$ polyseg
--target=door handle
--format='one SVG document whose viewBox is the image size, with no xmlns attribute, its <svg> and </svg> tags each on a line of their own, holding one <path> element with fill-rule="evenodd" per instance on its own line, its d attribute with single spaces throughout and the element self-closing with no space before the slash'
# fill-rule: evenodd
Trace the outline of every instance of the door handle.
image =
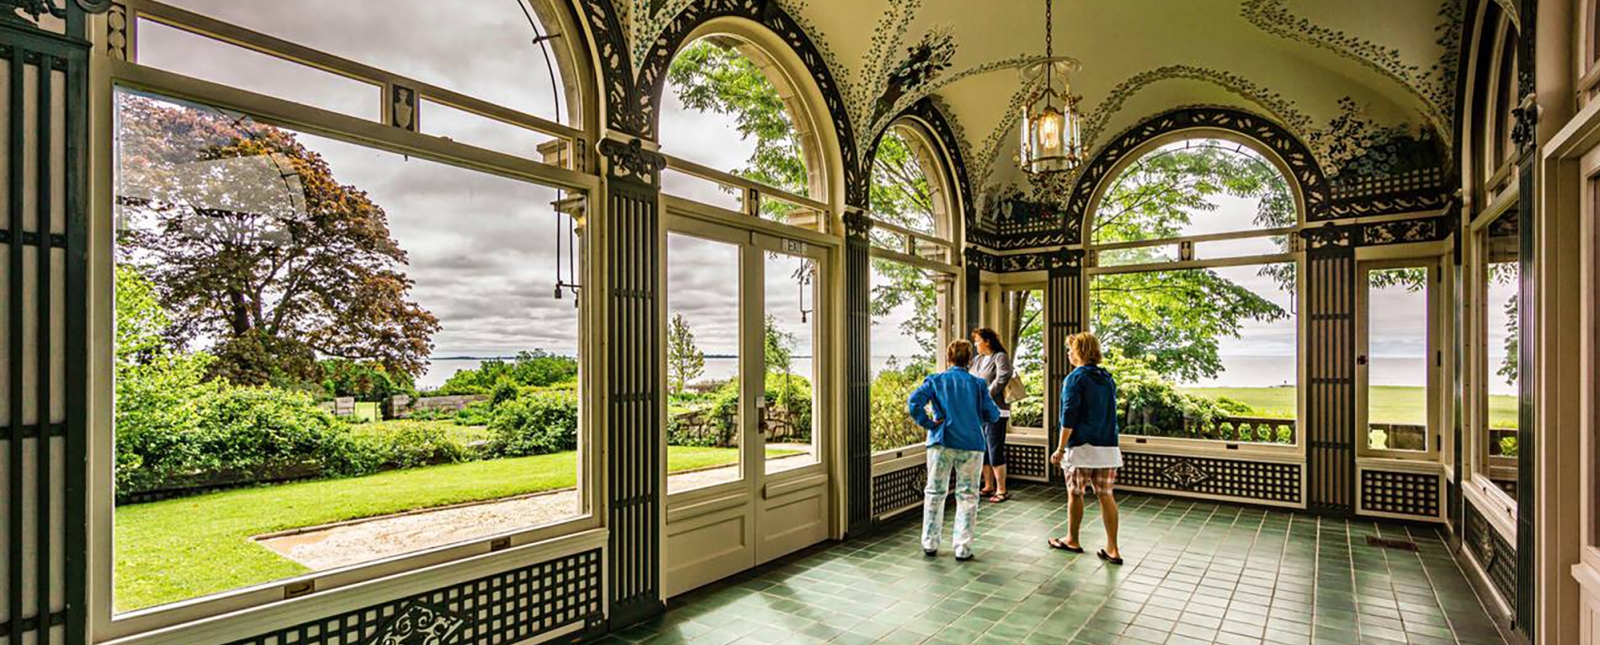
<svg viewBox="0 0 1600 645">
<path fill-rule="evenodd" d="M 1362 366 L 1367 365 L 1367 355 L 1358 355 L 1357 360 L 1357 364 Z"/>
</svg>

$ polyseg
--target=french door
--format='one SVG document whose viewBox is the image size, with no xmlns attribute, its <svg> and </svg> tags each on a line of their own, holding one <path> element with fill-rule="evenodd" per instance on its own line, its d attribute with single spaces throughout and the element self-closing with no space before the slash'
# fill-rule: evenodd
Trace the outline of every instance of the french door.
<svg viewBox="0 0 1600 645">
<path fill-rule="evenodd" d="M 767 233 L 675 216 L 667 233 L 668 421 L 667 425 L 665 593 L 670 597 L 827 539 L 830 501 L 827 456 L 831 437 L 823 391 L 827 379 L 825 282 L 831 249 Z"/>
</svg>

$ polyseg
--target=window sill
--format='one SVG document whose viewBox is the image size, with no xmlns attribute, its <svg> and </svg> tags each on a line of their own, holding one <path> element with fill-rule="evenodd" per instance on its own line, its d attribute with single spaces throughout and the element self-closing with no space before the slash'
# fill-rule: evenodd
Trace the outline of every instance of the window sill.
<svg viewBox="0 0 1600 645">
<path fill-rule="evenodd" d="M 1277 444 L 1238 442 L 1206 439 L 1188 439 L 1165 437 L 1150 437 L 1123 435 L 1120 441 L 1120 447 L 1124 452 L 1186 455 L 1233 459 L 1259 459 L 1280 463 L 1300 463 L 1304 461 L 1304 448 L 1299 444 Z"/>
<path fill-rule="evenodd" d="M 491 540 L 452 546 L 346 569 L 277 582 L 192 601 L 133 612 L 115 618 L 107 628 L 97 629 L 93 641 L 105 645 L 179 645 L 231 641 L 304 622 L 358 609 L 595 548 L 605 548 L 610 533 L 591 516 L 503 536 L 512 538 L 514 546 L 463 557 L 457 551 L 479 548 L 487 551 Z M 366 574 L 358 581 L 287 600 L 282 599 L 281 590 L 288 582 L 332 578 L 354 573 Z M 440 556 L 447 558 L 439 562 L 429 561 Z M 277 600 L 265 601 L 261 598 L 274 596 Z M 528 540 L 518 544 L 518 536 Z"/>
</svg>

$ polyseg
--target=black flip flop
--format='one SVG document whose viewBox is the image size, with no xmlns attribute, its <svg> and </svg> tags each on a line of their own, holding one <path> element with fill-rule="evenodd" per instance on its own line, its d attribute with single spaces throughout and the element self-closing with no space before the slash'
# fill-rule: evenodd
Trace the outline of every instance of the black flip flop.
<svg viewBox="0 0 1600 645">
<path fill-rule="evenodd" d="M 1073 547 L 1066 542 L 1057 538 L 1049 538 L 1048 543 L 1051 549 L 1063 550 L 1074 553 L 1084 553 L 1084 549 L 1081 547 Z"/>
<path fill-rule="evenodd" d="M 1123 565 L 1123 559 L 1119 557 L 1111 557 L 1103 548 L 1097 552 L 1097 556 L 1101 559 L 1106 561 L 1111 564 L 1116 565 Z"/>
</svg>

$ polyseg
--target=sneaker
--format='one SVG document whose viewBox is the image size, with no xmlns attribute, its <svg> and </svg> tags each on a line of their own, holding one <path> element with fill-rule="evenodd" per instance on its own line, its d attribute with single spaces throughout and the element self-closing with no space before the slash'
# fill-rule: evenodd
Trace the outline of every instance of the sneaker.
<svg viewBox="0 0 1600 645">
<path fill-rule="evenodd" d="M 939 554 L 937 549 L 932 549 L 924 548 L 923 551 L 926 557 L 935 557 Z"/>
<path fill-rule="evenodd" d="M 955 558 L 958 561 L 967 561 L 973 559 L 973 555 L 971 551 L 957 551 Z"/>
</svg>

